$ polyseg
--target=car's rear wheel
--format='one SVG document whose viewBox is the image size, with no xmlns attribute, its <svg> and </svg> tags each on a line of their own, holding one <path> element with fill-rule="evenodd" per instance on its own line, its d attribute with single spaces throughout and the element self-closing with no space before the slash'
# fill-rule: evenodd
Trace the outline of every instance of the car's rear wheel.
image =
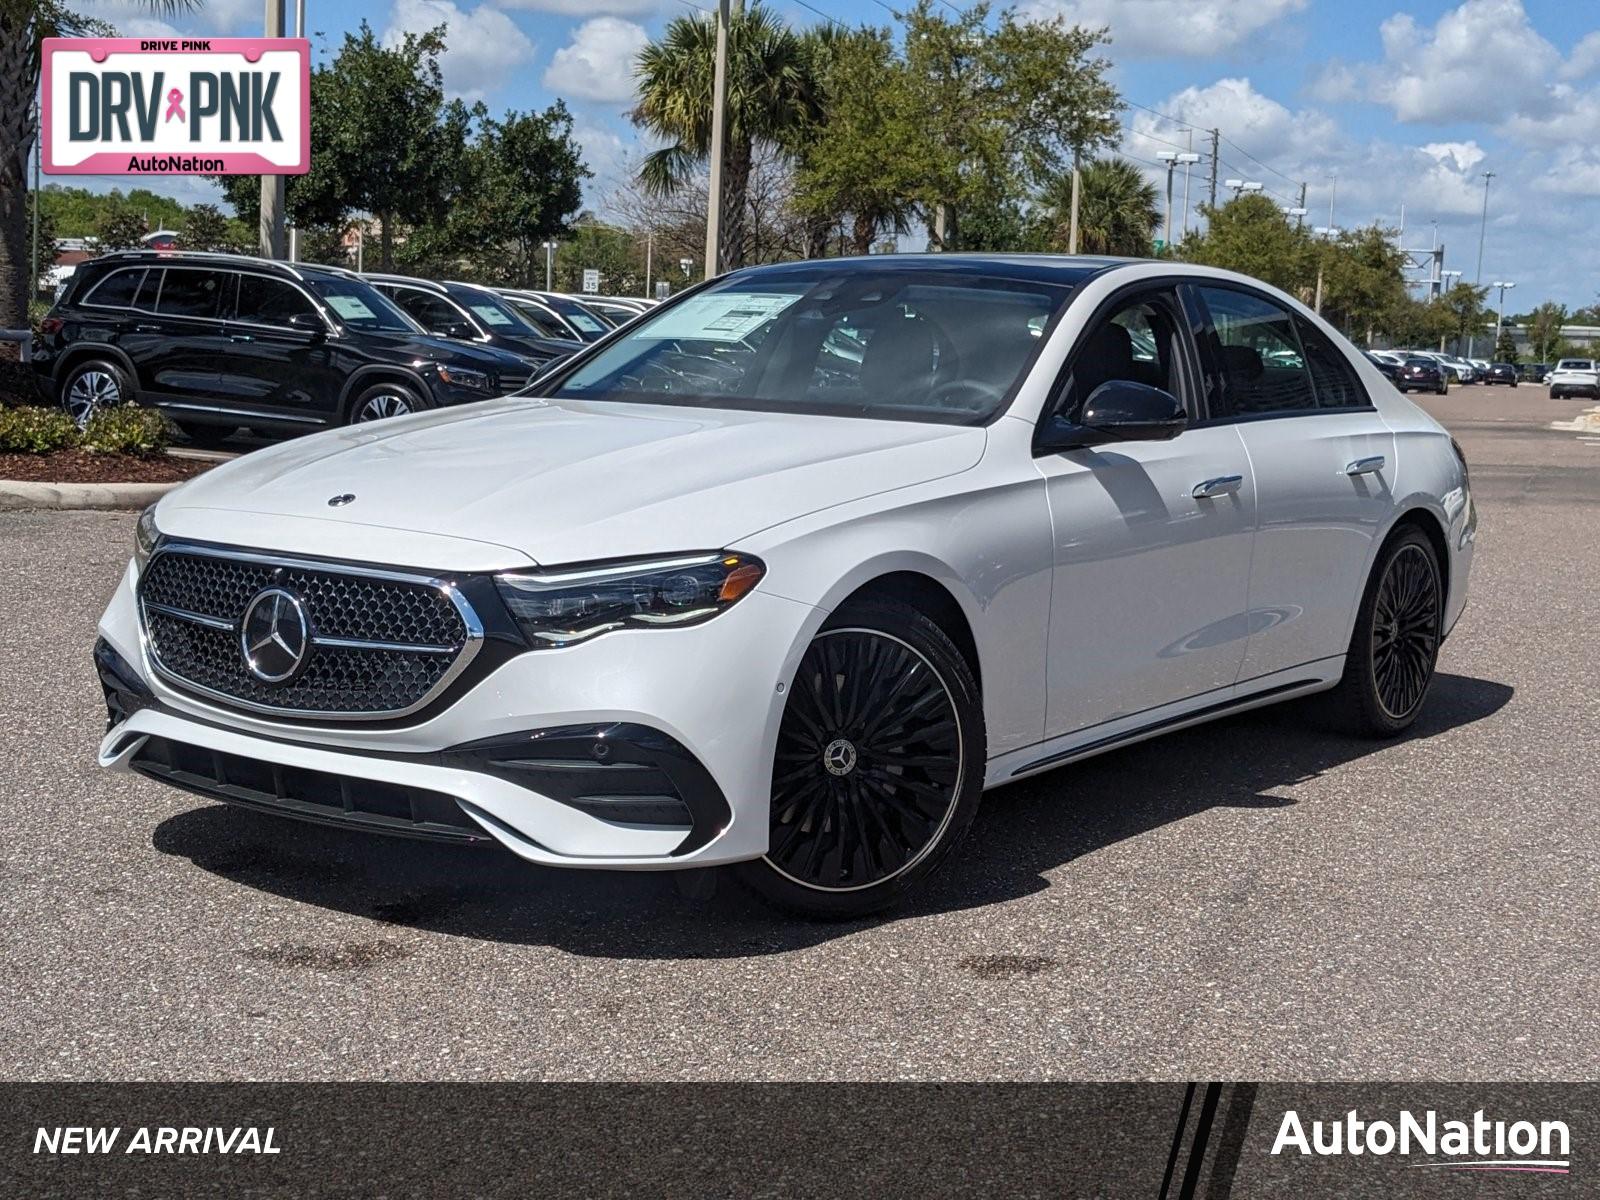
<svg viewBox="0 0 1600 1200">
<path fill-rule="evenodd" d="M 63 409 L 69 414 L 81 430 L 98 411 L 133 401 L 133 392 L 125 374 L 116 364 L 105 360 L 90 360 L 74 366 L 62 380 L 58 398 Z"/>
<path fill-rule="evenodd" d="M 821 630 L 803 656 L 788 696 L 775 753 L 767 855 L 740 868 L 745 881 L 767 900 L 790 910 L 822 918 L 859 916 L 889 907 L 932 871 L 966 833 L 977 810 L 985 766 L 985 735 L 977 685 L 971 667 L 945 631 L 927 615 L 901 603 L 873 601 L 845 606 Z"/>
<path fill-rule="evenodd" d="M 400 383 L 382 382 L 366 388 L 351 402 L 349 420 L 351 424 L 366 423 L 421 411 L 434 406 L 411 387 Z"/>
<path fill-rule="evenodd" d="M 240 431 L 241 426 L 225 424 L 211 424 L 188 420 L 179 420 L 174 422 L 190 443 L 198 447 L 209 448 L 217 446 Z"/>
<path fill-rule="evenodd" d="M 1441 637 L 1445 598 L 1438 555 L 1431 540 L 1416 526 L 1406 525 L 1385 543 L 1364 593 L 1341 682 L 1330 698 L 1338 718 L 1350 731 L 1385 737 L 1399 734 L 1414 722 L 1432 684 Z"/>
</svg>

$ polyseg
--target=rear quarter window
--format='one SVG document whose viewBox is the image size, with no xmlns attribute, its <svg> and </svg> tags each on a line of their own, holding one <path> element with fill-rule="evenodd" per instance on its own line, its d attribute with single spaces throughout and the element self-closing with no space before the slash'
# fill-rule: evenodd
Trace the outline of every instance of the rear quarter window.
<svg viewBox="0 0 1600 1200">
<path fill-rule="evenodd" d="M 145 277 L 147 273 L 145 268 L 125 268 L 114 271 L 90 286 L 83 303 L 94 307 L 117 308 L 130 308 L 135 306 Z"/>
</svg>

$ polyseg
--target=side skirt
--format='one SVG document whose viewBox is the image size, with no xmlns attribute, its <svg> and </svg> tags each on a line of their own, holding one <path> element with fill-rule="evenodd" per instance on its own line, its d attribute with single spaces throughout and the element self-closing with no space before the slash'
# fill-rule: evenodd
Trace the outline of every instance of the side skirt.
<svg viewBox="0 0 1600 1200">
<path fill-rule="evenodd" d="M 1045 743 L 1013 751 L 989 761 L 984 787 L 994 788 L 1052 768 L 1074 762 L 1187 727 L 1266 705 L 1336 687 L 1343 670 L 1343 654 L 1246 682 L 1218 692 L 1232 693 L 1206 703 L 1208 695 L 1079 730 Z"/>
</svg>

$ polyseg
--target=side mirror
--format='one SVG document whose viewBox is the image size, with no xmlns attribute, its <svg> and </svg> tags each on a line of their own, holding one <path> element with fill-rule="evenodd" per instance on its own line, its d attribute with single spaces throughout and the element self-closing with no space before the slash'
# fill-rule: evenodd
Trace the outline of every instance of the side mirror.
<svg viewBox="0 0 1600 1200">
<path fill-rule="evenodd" d="M 1178 399 L 1166 391 L 1133 381 L 1113 380 L 1100 385 L 1089 395 L 1078 424 L 1056 416 L 1046 425 L 1038 440 L 1039 449 L 1050 453 L 1115 442 L 1171 440 L 1187 428 L 1188 416 Z"/>
<path fill-rule="evenodd" d="M 312 313 L 301 312 L 292 314 L 288 318 L 288 326 L 297 331 L 312 335 L 314 339 L 326 335 L 326 327 L 323 321 L 316 315 Z"/>
</svg>

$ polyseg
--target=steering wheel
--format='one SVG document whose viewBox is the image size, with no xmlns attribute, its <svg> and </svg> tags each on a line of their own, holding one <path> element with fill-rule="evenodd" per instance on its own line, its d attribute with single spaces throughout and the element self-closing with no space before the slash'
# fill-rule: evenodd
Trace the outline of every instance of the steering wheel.
<svg viewBox="0 0 1600 1200">
<path fill-rule="evenodd" d="M 1002 401 L 1005 395 L 1005 390 L 989 382 L 976 379 L 956 379 L 938 385 L 927 395 L 926 403 L 936 407 L 945 407 L 947 398 L 959 396 L 966 402 L 976 393 L 977 398 L 987 400 L 997 404 Z M 962 407 L 970 407 L 969 402 Z"/>
</svg>

